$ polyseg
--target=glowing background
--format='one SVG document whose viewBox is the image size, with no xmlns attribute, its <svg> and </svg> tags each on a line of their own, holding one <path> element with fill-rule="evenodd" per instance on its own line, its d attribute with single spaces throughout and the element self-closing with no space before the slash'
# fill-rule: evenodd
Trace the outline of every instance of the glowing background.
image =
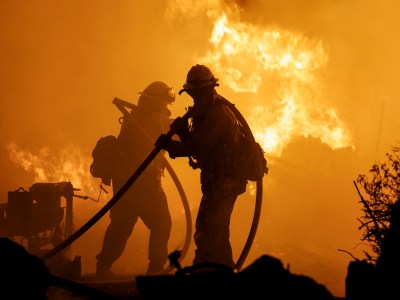
<svg viewBox="0 0 400 300">
<path fill-rule="evenodd" d="M 326 285 L 335 295 L 343 296 L 346 269 L 351 257 L 337 249 L 345 249 L 361 259 L 364 245 L 358 245 L 361 236 L 356 218 L 361 215 L 361 206 L 352 182 L 360 174 L 365 174 L 375 161 L 384 159 L 384 154 L 397 143 L 400 126 L 398 95 L 400 91 L 398 69 L 400 4 L 396 1 L 378 1 L 341 0 L 311 1 L 289 0 L 272 3 L 268 1 L 59 1 L 40 0 L 36 1 L 0 1 L 0 83 L 0 202 L 7 202 L 7 192 L 23 187 L 27 189 L 35 182 L 70 181 L 86 195 L 97 198 L 99 181 L 91 179 L 88 169 L 91 150 L 100 136 L 118 134 L 120 113 L 112 103 L 114 96 L 136 103 L 139 92 L 151 81 L 162 80 L 179 90 L 190 67 L 197 63 L 204 63 L 210 66 L 220 80 L 218 91 L 239 107 L 267 151 L 270 173 L 264 180 L 263 209 L 256 239 L 244 267 L 264 253 L 276 256 L 295 273 L 305 274 Z M 147 230 L 139 223 L 123 256 L 114 267 L 115 271 L 138 274 L 146 270 Z M 232 245 L 237 258 L 240 254 L 249 230 L 253 214 L 254 196 L 250 192 L 238 201 L 232 220 Z M 93 272 L 104 229 L 108 222 L 106 217 L 73 245 L 73 252 L 82 256 L 83 272 Z M 164 182 L 174 220 L 170 251 L 182 245 L 185 227 L 183 209 L 176 190 L 167 176 Z M 200 198 L 198 173 L 189 168 L 185 159 L 170 161 L 185 187 L 194 216 Z M 108 200 L 105 196 L 100 203 L 76 198 L 74 219 L 77 229 Z M 181 115 L 191 102 L 187 95 L 179 96 L 172 109 L 174 117 Z M 189 265 L 193 256 L 192 248 L 183 262 Z"/>
</svg>

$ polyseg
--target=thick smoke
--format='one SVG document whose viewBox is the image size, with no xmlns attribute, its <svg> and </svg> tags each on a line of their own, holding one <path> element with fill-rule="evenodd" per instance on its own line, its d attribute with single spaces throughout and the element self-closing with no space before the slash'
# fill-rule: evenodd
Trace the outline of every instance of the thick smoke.
<svg viewBox="0 0 400 300">
<path fill-rule="evenodd" d="M 356 218 L 361 215 L 361 206 L 352 182 L 360 174 L 366 174 L 373 163 L 384 158 L 384 154 L 399 141 L 399 64 L 400 42 L 398 36 L 400 4 L 394 1 L 305 1 L 297 0 L 275 1 L 207 1 L 208 7 L 201 6 L 198 1 L 66 1 L 58 2 L 47 0 L 21 2 L 12 0 L 0 2 L 0 58 L 2 90 L 0 96 L 0 202 L 7 202 L 7 192 L 33 185 L 36 175 L 14 162 L 9 152 L 10 145 L 15 145 L 21 150 L 37 155 L 45 148 L 57 159 L 72 145 L 87 159 L 97 140 L 102 136 L 118 133 L 120 112 L 111 104 L 114 96 L 136 103 L 140 91 L 151 81 L 162 80 L 179 90 L 190 67 L 210 50 L 210 36 L 213 25 L 210 21 L 220 11 L 228 10 L 240 14 L 241 21 L 258 26 L 274 26 L 286 31 L 301 32 L 306 38 L 320 40 L 327 46 L 329 58 L 326 67 L 318 74 L 325 84 L 325 101 L 335 108 L 354 136 L 354 147 L 333 150 L 316 138 L 300 138 L 290 142 L 279 157 L 267 157 L 271 171 L 264 181 L 263 208 L 255 241 L 244 266 L 263 254 L 272 254 L 291 266 L 291 271 L 311 276 L 328 287 L 335 295 L 343 296 L 346 268 L 351 258 L 337 249 L 345 249 L 362 259 L 362 247 Z M 145 271 L 148 235 L 145 228 L 139 225 L 132 237 L 124 255 L 116 266 L 116 271 L 137 274 Z M 237 204 L 232 220 L 232 245 L 237 258 L 242 250 L 253 217 L 254 197 L 249 191 Z M 74 251 L 82 256 L 84 272 L 94 272 L 94 257 L 98 253 L 104 228 L 108 221 L 107 216 L 75 243 Z M 198 172 L 190 169 L 185 160 L 171 161 L 188 195 L 194 218 L 200 197 Z M 185 234 L 184 214 L 176 189 L 165 177 L 174 221 L 171 251 L 182 245 Z M 80 226 L 104 204 L 80 200 L 75 207 L 76 227 Z M 233 102 L 256 103 L 262 97 L 237 93 L 221 84 L 219 91 Z M 186 95 L 179 96 L 172 109 L 174 117 L 183 114 L 191 101 Z M 194 249 L 190 249 L 184 264 L 190 265 Z M 97 199 L 97 193 L 83 187 L 82 191 Z M 268 82 L 260 91 L 267 95 Z"/>
</svg>

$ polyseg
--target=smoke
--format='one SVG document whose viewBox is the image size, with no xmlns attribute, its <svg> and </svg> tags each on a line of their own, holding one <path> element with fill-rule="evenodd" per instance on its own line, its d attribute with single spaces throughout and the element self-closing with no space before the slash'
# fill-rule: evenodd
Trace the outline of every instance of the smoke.
<svg viewBox="0 0 400 300">
<path fill-rule="evenodd" d="M 345 275 L 351 258 L 336 250 L 342 248 L 362 258 L 362 246 L 357 246 L 361 236 L 356 218 L 362 213 L 352 182 L 359 174 L 366 174 L 375 160 L 384 160 L 384 155 L 399 139 L 399 65 L 400 41 L 398 37 L 400 6 L 396 1 L 367 2 L 358 0 L 344 1 L 304 1 L 296 0 L 274 1 L 77 1 L 57 2 L 46 0 L 21 2 L 12 0 L 0 2 L 0 60 L 2 89 L 0 103 L 0 202 L 7 202 L 7 193 L 22 186 L 27 188 L 36 182 L 38 174 L 16 162 L 7 145 L 58 166 L 53 171 L 63 170 L 62 163 L 75 157 L 75 153 L 81 153 L 82 161 L 90 160 L 90 153 L 99 137 L 118 133 L 120 112 L 111 104 L 115 96 L 136 103 L 139 93 L 150 81 L 161 80 L 179 90 L 191 66 L 210 57 L 218 48 L 212 42 L 213 22 L 224 12 L 228 19 L 257 29 L 274 28 L 280 32 L 296 34 L 324 51 L 326 60 L 313 75 L 318 79 L 318 85 L 308 85 L 307 104 L 328 108 L 323 112 L 351 133 L 353 147 L 331 147 L 316 134 L 298 134 L 290 137 L 278 156 L 267 156 L 271 171 L 264 180 L 263 207 L 256 238 L 244 267 L 264 253 L 276 255 L 295 272 L 311 276 L 328 287 L 335 295 L 343 296 Z M 227 60 L 218 65 L 215 59 L 210 67 L 216 66 L 215 72 L 221 83 L 218 91 L 237 105 L 250 120 L 252 106 L 263 105 L 272 114 L 280 80 L 266 80 L 268 73 L 263 73 L 257 92 L 243 92 L 230 88 L 224 71 L 233 64 Z M 138 273 L 145 271 L 148 234 L 143 224 L 138 224 L 123 256 L 116 266 L 116 271 Z M 236 258 L 242 249 L 252 221 L 255 197 L 249 191 L 239 199 L 232 218 L 231 235 Z M 85 272 L 93 272 L 95 255 L 99 252 L 103 232 L 108 221 L 107 216 L 75 243 L 74 250 L 81 255 Z M 189 168 L 185 159 L 171 161 L 187 193 L 194 217 L 200 198 L 198 172 Z M 182 245 L 185 229 L 184 214 L 175 188 L 166 175 L 166 187 L 175 221 L 171 241 L 171 251 Z M 99 203 L 80 201 L 76 207 L 76 226 L 81 225 L 104 204 L 105 200 Z M 182 115 L 191 102 L 187 95 L 181 95 L 171 109 L 174 116 Z M 98 190 L 95 182 L 92 189 L 83 191 L 96 199 Z M 43 164 L 45 179 L 51 180 L 49 165 Z M 193 253 L 192 247 L 183 263 L 190 264 Z M 253 66 L 253 60 L 244 59 L 241 65 Z M 72 169 L 82 165 L 75 162 Z"/>
</svg>

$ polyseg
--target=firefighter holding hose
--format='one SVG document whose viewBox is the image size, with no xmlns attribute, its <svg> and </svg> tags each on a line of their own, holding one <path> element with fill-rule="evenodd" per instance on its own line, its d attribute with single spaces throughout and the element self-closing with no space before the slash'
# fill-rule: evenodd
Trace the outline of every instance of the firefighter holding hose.
<svg viewBox="0 0 400 300">
<path fill-rule="evenodd" d="M 110 222 L 105 233 L 101 251 L 97 256 L 96 274 L 99 279 L 112 279 L 113 275 L 111 268 L 113 264 L 122 255 L 128 240 L 139 217 L 150 231 L 148 256 L 149 262 L 146 275 L 156 274 L 162 270 L 168 258 L 168 244 L 171 228 L 171 219 L 166 196 L 161 183 L 161 179 L 165 166 L 160 158 L 166 152 L 162 151 L 156 156 L 137 181 L 110 210 Z M 150 143 L 140 130 L 125 118 L 132 118 L 155 140 L 163 133 L 168 132 L 171 121 L 171 113 L 167 106 L 175 101 L 174 90 L 162 81 L 155 81 L 148 85 L 140 94 L 137 106 L 131 111 L 129 116 L 124 116 L 120 132 L 117 138 L 118 159 L 115 163 L 112 179 L 114 196 L 137 168 L 154 146 Z"/>
<path fill-rule="evenodd" d="M 247 180 L 237 168 L 235 151 L 241 142 L 239 123 L 232 109 L 227 105 L 223 105 L 225 99 L 217 93 L 215 87 L 219 85 L 218 80 L 207 66 L 197 64 L 189 70 L 186 81 L 180 93 L 186 92 L 193 98 L 194 104 L 189 110 L 190 117 L 189 121 L 176 119 L 171 128 L 180 138 L 179 142 L 164 134 L 159 137 L 155 144 L 159 148 L 167 150 L 171 158 L 182 157 L 188 157 L 190 166 L 195 169 L 199 168 L 201 172 L 200 176 L 202 196 L 196 221 L 194 239 L 196 247 L 193 265 L 202 265 L 210 263 L 226 266 L 233 269 L 235 265 L 230 242 L 230 219 L 237 197 L 246 191 Z"/>
</svg>

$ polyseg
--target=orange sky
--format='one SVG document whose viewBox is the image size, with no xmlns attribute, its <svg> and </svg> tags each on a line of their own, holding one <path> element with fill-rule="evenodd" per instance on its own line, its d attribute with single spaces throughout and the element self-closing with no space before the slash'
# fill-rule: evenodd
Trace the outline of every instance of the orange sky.
<svg viewBox="0 0 400 300">
<path fill-rule="evenodd" d="M 0 115 L 0 202 L 7 202 L 7 192 L 23 187 L 27 190 L 37 178 L 32 169 L 26 170 L 10 159 L 10 145 L 29 154 L 49 172 L 51 167 L 71 159 L 73 169 L 81 168 L 90 157 L 91 150 L 101 135 L 118 134 L 120 113 L 112 103 L 114 96 L 136 103 L 139 92 L 151 81 L 162 80 L 179 90 L 190 67 L 216 51 L 210 40 L 216 14 L 233 7 L 234 1 L 209 1 L 207 8 L 192 0 L 192 6 L 185 6 L 188 1 L 130 1 L 126 0 L 110 1 L 16 1 L 0 1 L 0 64 L 1 88 Z M 383 161 L 391 146 L 397 145 L 400 126 L 398 93 L 400 41 L 398 31 L 400 20 L 400 4 L 396 1 L 327 0 L 323 1 L 286 0 L 275 3 L 259 1 L 240 1 L 240 22 L 260 31 L 273 29 L 302 35 L 306 41 L 319 41 L 328 55 L 326 64 L 315 72 L 318 83 L 300 90 L 299 97 L 308 98 L 301 105 L 333 107 L 352 137 L 352 147 L 333 149 L 318 137 L 304 135 L 304 129 L 287 140 L 279 155 L 266 155 L 271 173 L 264 179 L 263 206 L 256 238 L 244 267 L 264 253 L 276 256 L 295 273 L 311 276 L 338 296 L 344 296 L 344 281 L 350 256 L 337 249 L 345 249 L 359 258 L 363 257 L 357 218 L 361 215 L 361 206 L 353 182 L 359 174 L 368 174 L 369 167 L 377 161 Z M 250 118 L 252 106 L 274 107 L 277 83 L 285 85 L 266 71 L 262 71 L 257 92 L 237 92 L 229 86 L 224 72 L 233 63 L 227 60 L 214 69 L 221 85 L 217 90 L 237 105 Z M 240 255 L 251 224 L 255 198 L 248 193 L 239 199 L 232 218 L 232 244 L 236 258 Z M 117 271 L 139 273 L 145 270 L 147 232 L 140 223 L 122 258 L 115 266 Z M 82 257 L 84 272 L 94 272 L 94 256 L 98 253 L 103 231 L 108 221 L 106 217 L 76 242 L 73 250 Z M 191 170 L 184 159 L 170 161 L 181 180 L 195 215 L 200 196 L 198 172 Z M 176 190 L 167 176 L 165 183 L 174 220 L 170 251 L 182 244 L 185 228 L 183 210 Z M 106 202 L 98 203 L 76 199 L 75 226 L 81 225 Z M 178 96 L 172 110 L 174 117 L 181 115 L 191 102 L 187 95 Z M 92 180 L 91 185 L 80 186 L 82 193 L 97 198 L 97 181 Z M 190 265 L 193 254 L 191 248 L 184 263 Z"/>
</svg>

